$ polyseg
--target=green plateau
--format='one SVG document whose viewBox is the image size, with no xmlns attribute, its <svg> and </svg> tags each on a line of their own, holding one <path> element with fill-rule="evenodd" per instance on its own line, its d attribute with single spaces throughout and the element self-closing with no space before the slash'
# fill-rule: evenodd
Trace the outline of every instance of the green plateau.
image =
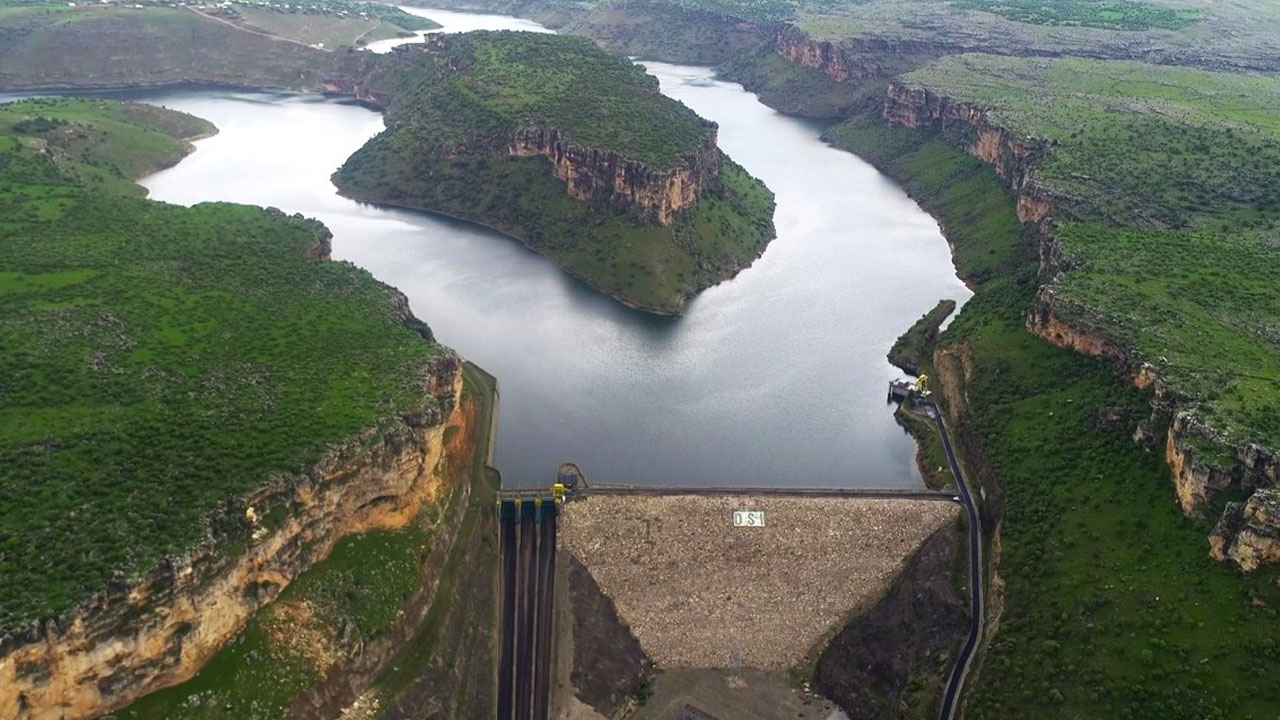
<svg viewBox="0 0 1280 720">
<path fill-rule="evenodd" d="M 1014 198 L 989 166 L 954 147 L 951 138 L 885 124 L 875 115 L 853 118 L 827 131 L 830 142 L 859 153 L 898 181 L 937 217 L 954 246 L 957 267 L 977 292 L 937 340 L 924 370 L 950 388 L 944 400 L 962 423 L 958 438 L 967 456 L 968 474 L 982 485 L 986 520 L 998 528 L 999 542 L 986 550 L 1001 581 L 999 625 L 967 692 L 966 718 L 1114 717 L 1185 719 L 1271 717 L 1280 709 L 1280 694 L 1271 679 L 1280 669 L 1280 649 L 1273 637 L 1280 610 L 1280 575 L 1274 569 L 1249 576 L 1207 558 L 1205 538 L 1213 523 L 1182 516 L 1171 496 L 1169 470 L 1162 457 L 1130 438 L 1138 421 L 1149 411 L 1147 398 L 1116 376 L 1109 363 L 1055 347 L 1027 333 L 1023 318 L 1034 297 L 1038 272 L 1035 251 L 1016 218 Z"/>
</svg>

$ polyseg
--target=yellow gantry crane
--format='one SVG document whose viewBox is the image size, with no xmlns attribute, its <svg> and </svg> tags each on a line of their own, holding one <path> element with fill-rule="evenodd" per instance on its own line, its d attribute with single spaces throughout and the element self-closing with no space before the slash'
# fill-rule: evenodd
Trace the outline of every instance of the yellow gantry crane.
<svg viewBox="0 0 1280 720">
<path fill-rule="evenodd" d="M 930 392 L 927 386 L 928 382 L 928 375 L 923 373 L 916 378 L 915 385 L 915 389 L 920 397 L 929 397 Z"/>
</svg>

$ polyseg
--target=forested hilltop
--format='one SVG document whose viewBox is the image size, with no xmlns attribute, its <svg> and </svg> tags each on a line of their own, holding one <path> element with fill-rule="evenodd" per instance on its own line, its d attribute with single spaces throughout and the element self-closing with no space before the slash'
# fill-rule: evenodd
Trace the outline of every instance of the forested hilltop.
<svg viewBox="0 0 1280 720">
<path fill-rule="evenodd" d="M 773 198 L 766 188 L 716 149 L 716 126 L 659 92 L 656 80 L 630 61 L 605 53 L 583 38 L 504 31 L 433 37 L 426 44 L 398 48 L 360 83 L 360 96 L 386 107 L 388 128 L 350 158 L 333 179 L 344 194 L 362 200 L 440 212 L 480 222 L 520 239 L 597 288 L 633 306 L 661 313 L 678 313 L 693 294 L 732 275 L 759 256 L 773 236 Z"/>
</svg>

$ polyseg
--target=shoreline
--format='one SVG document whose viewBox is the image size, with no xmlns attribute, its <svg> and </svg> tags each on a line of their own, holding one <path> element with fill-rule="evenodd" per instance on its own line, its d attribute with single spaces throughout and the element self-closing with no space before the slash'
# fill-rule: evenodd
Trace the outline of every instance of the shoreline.
<svg viewBox="0 0 1280 720">
<path fill-rule="evenodd" d="M 359 197 L 338 189 L 338 194 L 353 201 L 370 205 L 422 213 L 469 223 L 503 235 L 551 262 L 561 271 L 586 285 L 594 291 L 611 299 L 630 309 L 662 317 L 682 317 L 688 303 L 702 292 L 730 280 L 753 265 L 759 255 L 715 278 L 713 282 L 691 291 L 683 292 L 678 302 L 672 307 L 657 306 L 635 301 L 601 286 L 591 278 L 511 232 L 477 218 L 443 212 L 396 202 Z M 111 93 L 135 90 L 196 90 L 207 89 L 322 97 L 351 103 L 381 114 L 385 114 L 385 106 L 345 93 L 191 81 L 172 83 L 136 83 L 106 86 L 90 85 L 82 86 L 64 85 L 17 89 L 0 88 L 0 96 L 46 93 L 79 96 L 84 93 Z M 170 164 L 148 170 L 141 178 L 175 166 L 197 149 L 191 143 L 216 135 L 218 131 L 216 127 L 213 132 L 182 139 L 192 147 L 187 154 Z"/>
<path fill-rule="evenodd" d="M 655 316 L 676 318 L 682 317 L 688 302 L 703 291 L 733 278 L 739 273 L 752 265 L 754 261 L 735 269 L 731 275 L 690 294 L 686 292 L 675 310 L 656 307 L 633 301 L 601 287 L 583 274 L 508 231 L 475 218 L 389 201 L 373 200 L 353 195 L 338 188 L 339 195 L 350 200 L 376 207 L 390 208 L 450 219 L 475 225 L 499 234 L 519 244 L 531 252 L 551 262 L 561 271 L 588 286 L 594 291 L 611 299 L 633 310 L 645 312 Z"/>
</svg>

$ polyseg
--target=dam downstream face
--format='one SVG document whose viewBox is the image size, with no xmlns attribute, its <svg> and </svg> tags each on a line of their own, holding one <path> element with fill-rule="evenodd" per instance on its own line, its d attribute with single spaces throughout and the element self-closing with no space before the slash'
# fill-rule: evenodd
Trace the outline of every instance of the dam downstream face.
<svg viewBox="0 0 1280 720">
<path fill-rule="evenodd" d="M 591 480 L 692 486 L 714 485 L 899 487 L 919 485 L 911 441 L 895 423 L 885 401 L 886 381 L 900 374 L 884 360 L 892 341 L 940 298 L 967 299 L 936 223 L 870 165 L 821 143 L 819 126 L 772 112 L 738 85 L 717 80 L 709 69 L 645 62 L 666 93 L 720 124 L 720 147 L 777 194 L 777 237 L 751 268 L 693 300 L 682 318 L 660 318 L 633 311 L 593 291 L 515 241 L 469 224 L 410 212 L 378 209 L 338 197 L 328 176 L 383 125 L 379 114 L 352 104 L 312 97 L 203 90 L 134 92 L 129 97 L 189 112 L 212 121 L 221 131 L 180 164 L 143 180 L 154 199 L 186 204 L 218 199 L 263 205 L 316 217 L 333 231 L 333 257 L 356 264 L 407 294 L 414 312 L 431 326 L 439 339 L 500 378 L 501 399 L 496 461 L 507 486 L 548 486 L 560 462 L 575 460 Z M 411 10 L 445 23 L 445 30 L 532 25 L 501 16 L 465 15 L 466 26 L 454 26 L 451 14 Z"/>
</svg>

